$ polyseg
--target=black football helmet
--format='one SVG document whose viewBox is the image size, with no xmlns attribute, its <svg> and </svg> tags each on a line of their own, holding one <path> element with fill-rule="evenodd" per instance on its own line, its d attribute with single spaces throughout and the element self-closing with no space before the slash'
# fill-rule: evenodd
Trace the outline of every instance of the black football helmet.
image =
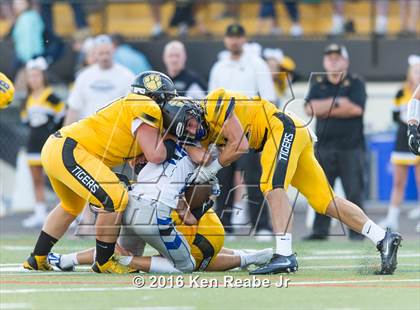
<svg viewBox="0 0 420 310">
<path fill-rule="evenodd" d="M 156 71 L 145 71 L 137 75 L 131 87 L 131 92 L 137 94 L 144 95 L 154 100 L 158 105 L 162 106 L 165 102 L 170 100 L 176 96 L 177 92 L 174 84 L 170 77 L 160 72 Z"/>
<path fill-rule="evenodd" d="M 183 141 L 197 141 L 201 140 L 202 120 L 202 112 L 199 108 L 199 104 L 193 99 L 189 97 L 182 97 L 178 96 L 180 97 L 175 97 L 171 100 L 165 103 L 162 107 L 163 127 L 170 133 L 174 135 Z M 198 131 L 195 137 L 192 137 L 186 130 L 187 122 L 192 118 L 196 119 L 199 125 Z"/>
</svg>

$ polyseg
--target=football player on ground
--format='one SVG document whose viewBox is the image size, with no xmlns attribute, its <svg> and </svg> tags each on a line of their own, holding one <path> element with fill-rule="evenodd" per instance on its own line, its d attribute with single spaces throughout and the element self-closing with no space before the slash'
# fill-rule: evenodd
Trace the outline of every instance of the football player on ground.
<svg viewBox="0 0 420 310">
<path fill-rule="evenodd" d="M 272 259 L 268 264 L 251 272 L 251 274 L 271 274 L 298 270 L 296 255 L 292 251 L 292 212 L 286 192 L 290 184 L 297 188 L 308 200 L 311 206 L 318 212 L 338 219 L 355 231 L 363 234 L 375 244 L 381 256 L 381 274 L 392 274 L 397 267 L 397 251 L 402 239 L 400 235 L 389 230 L 386 231 L 370 220 L 360 208 L 349 201 L 336 195 L 331 188 L 323 171 L 315 157 L 313 144 L 316 137 L 311 132 L 304 122 L 292 115 L 279 110 L 271 103 L 259 97 L 250 98 L 238 93 L 219 88 L 209 93 L 205 100 L 202 124 L 189 124 L 188 129 L 191 135 L 202 135 L 203 129 L 206 133 L 201 142 L 205 148 L 212 143 L 224 146 L 218 158 L 208 164 L 198 168 L 190 178 L 190 182 L 204 183 L 213 178 L 221 168 L 228 165 L 250 149 L 261 151 L 262 176 L 259 184 L 271 209 L 273 230 L 276 235 L 276 249 Z"/>
<path fill-rule="evenodd" d="M 9 80 L 7 76 L 1 72 L 0 73 L 0 109 L 4 109 L 10 105 L 10 104 L 13 100 L 14 95 L 14 91 L 15 91 L 13 83 Z"/>
<path fill-rule="evenodd" d="M 162 125 L 162 114 L 159 106 L 176 95 L 176 90 L 170 78 L 160 72 L 146 71 L 137 76 L 133 83 L 131 93 L 124 97 L 117 99 L 93 115 L 63 128 L 49 137 L 42 150 L 41 158 L 43 167 L 60 202 L 47 217 L 32 253 L 24 263 L 22 267 L 32 270 L 52 270 L 47 261 L 47 255 L 56 242 L 61 238 L 75 218 L 79 215 L 87 201 L 103 211 L 99 212 L 96 224 L 96 257 L 92 269 L 100 273 L 125 273 L 129 271 L 127 267 L 120 264 L 113 256 L 123 211 L 129 203 L 137 204 L 137 200 L 132 199 L 111 168 L 143 154 L 149 162 L 160 163 L 171 158 L 175 150 L 175 142 L 171 140 L 164 140 L 161 135 Z"/>
<path fill-rule="evenodd" d="M 191 272 L 195 270 L 225 270 L 237 267 L 245 267 L 251 264 L 262 265 L 272 257 L 272 248 L 259 251 L 247 251 L 222 249 L 224 241 L 224 229 L 217 215 L 210 209 L 219 190 L 217 182 L 213 185 L 212 196 L 207 186 L 201 186 L 200 190 L 192 186 L 183 200 L 179 201 L 179 197 L 186 191 L 187 185 L 185 181 L 197 166 L 181 145 L 177 144 L 173 157 L 161 164 L 149 163 L 141 170 L 138 176 L 138 182 L 128 194 L 139 201 L 137 205 L 129 204 L 124 213 L 122 230 L 119 238 L 120 250 L 123 254 L 131 253 L 136 256 L 124 256 L 119 259 L 120 263 L 127 265 L 133 269 L 148 272 L 168 273 L 175 272 Z M 171 101 L 162 106 L 164 128 L 169 128 L 170 133 L 181 137 L 190 118 L 194 118 L 201 123 L 200 115 L 191 113 L 195 111 L 194 107 L 189 105 L 187 98 L 179 98 L 177 102 Z M 75 264 L 86 264 L 92 261 L 94 248 L 83 252 L 63 255 L 52 253 L 48 256 L 50 262 L 63 270 L 71 269 Z M 142 257 L 146 242 L 155 249 L 164 257 Z M 200 160 L 205 156 L 203 149 L 193 148 L 191 156 Z"/>
<path fill-rule="evenodd" d="M 266 263 L 272 256 L 273 252 L 271 248 L 260 250 L 252 250 L 230 249 L 223 247 L 224 239 L 224 230 L 219 218 L 212 209 L 208 209 L 198 221 L 194 215 L 190 214 L 185 217 L 183 205 L 185 200 L 179 200 L 177 212 L 172 212 L 171 217 L 177 230 L 184 235 L 191 249 L 191 254 L 194 259 L 196 264 L 195 271 L 224 271 L 236 268 L 246 268 L 253 264 L 258 266 Z M 122 236 L 121 234 L 116 247 L 116 252 L 119 256 L 119 261 L 123 264 L 128 265 L 130 269 L 150 273 L 180 273 L 181 271 L 175 268 L 172 261 L 163 256 L 143 256 L 145 246 L 145 242 L 141 236 L 134 235 Z M 62 271 L 74 271 L 76 265 L 89 265 L 93 263 L 95 248 L 68 254 L 49 253 L 48 260 L 50 264 L 55 266 Z M 202 205 L 200 199 L 194 200 L 190 200 L 186 197 L 185 201 L 191 201 L 189 205 L 192 210 L 201 207 L 205 210 L 211 205 L 214 198 L 208 196 L 208 189 L 204 187 L 196 188 L 191 187 L 187 190 L 186 196 L 203 190 L 209 199 Z M 122 248 L 119 243 L 123 244 L 128 248 Z"/>
</svg>

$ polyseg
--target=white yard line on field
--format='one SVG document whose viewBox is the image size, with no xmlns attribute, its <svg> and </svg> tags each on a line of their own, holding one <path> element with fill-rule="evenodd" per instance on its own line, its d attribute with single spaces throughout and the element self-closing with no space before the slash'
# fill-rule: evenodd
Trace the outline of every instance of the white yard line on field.
<svg viewBox="0 0 420 310">
<path fill-rule="evenodd" d="M 377 258 L 379 257 L 379 253 L 378 255 L 344 255 L 336 256 L 324 255 L 308 256 L 304 256 L 298 257 L 298 260 L 339 260 L 356 259 Z M 420 253 L 400 253 L 399 255 L 398 253 L 398 258 L 411 258 L 420 257 Z"/>
<path fill-rule="evenodd" d="M 0 294 L 22 294 L 35 293 L 64 292 L 95 292 L 112 291 L 116 291 L 139 290 L 157 290 L 153 288 L 147 288 L 147 287 L 139 289 L 139 288 L 132 286 L 128 286 L 126 287 L 97 287 L 63 288 L 45 288 L 23 289 L 12 289 L 0 290 Z"/>
<path fill-rule="evenodd" d="M 416 282 L 420 283 L 420 278 L 418 279 L 388 279 L 380 278 L 382 279 L 362 280 L 350 280 L 318 281 L 314 281 L 294 282 L 290 282 L 289 286 L 297 286 L 312 285 L 333 284 L 350 284 L 371 283 L 387 283 L 392 282 L 397 283 L 412 282 Z"/>
<path fill-rule="evenodd" d="M 177 306 L 173 307 L 171 306 L 167 307 L 163 306 L 157 306 L 155 307 L 149 306 L 147 307 L 123 307 L 113 308 L 113 310 L 192 310 L 196 309 L 195 307 L 191 307 Z"/>
<path fill-rule="evenodd" d="M 11 309 L 15 310 L 16 309 L 27 309 L 32 308 L 31 305 L 32 304 L 24 303 L 1 303 L 0 301 L 0 309 L 3 310 Z"/>
</svg>

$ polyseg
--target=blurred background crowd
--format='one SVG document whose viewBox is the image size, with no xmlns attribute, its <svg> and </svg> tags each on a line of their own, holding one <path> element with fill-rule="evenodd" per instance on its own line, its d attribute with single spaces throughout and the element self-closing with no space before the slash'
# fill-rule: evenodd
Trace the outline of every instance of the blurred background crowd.
<svg viewBox="0 0 420 310">
<path fill-rule="evenodd" d="M 319 138 L 317 154 L 331 184 L 358 205 L 380 209 L 384 216 L 382 225 L 398 229 L 401 207 L 406 200 L 411 208 L 410 218 L 420 218 L 418 198 L 420 186 L 420 159 L 409 154 L 405 137 L 406 127 L 406 105 L 414 89 L 420 82 L 420 59 L 419 28 L 420 0 L 329 1 L 313 0 L 250 1 L 166 0 L 144 1 L 104 0 L 100 1 L 8 0 L 0 2 L 0 71 L 7 73 L 15 81 L 16 95 L 12 107 L 0 113 L 0 163 L 1 167 L 0 215 L 13 214 L 17 211 L 34 211 L 21 222 L 26 229 L 41 226 L 55 199 L 44 177 L 39 158 L 41 148 L 48 135 L 59 128 L 88 116 L 114 99 L 127 93 L 135 75 L 146 70 L 159 69 L 171 77 L 180 94 L 199 99 L 218 86 L 240 91 L 250 96 L 258 95 L 309 120 L 316 118 L 312 125 Z M 218 211 L 227 232 L 232 235 L 249 222 L 259 240 L 270 240 L 269 211 L 257 186 L 260 174 L 258 153 L 251 152 L 219 173 L 223 191 L 218 201 Z M 342 115 L 330 118 L 310 111 L 308 103 L 339 96 L 339 104 L 351 107 Z M 390 64 L 392 77 L 381 72 L 374 52 L 381 48 L 381 39 L 392 45 L 391 53 L 404 44 L 405 49 L 394 57 L 395 63 Z M 307 226 L 312 229 L 307 238 L 311 240 L 325 240 L 330 233 L 330 220 L 308 211 Z M 353 71 L 354 67 L 363 69 L 365 61 L 370 63 L 372 73 L 367 76 Z M 299 44 L 300 40 L 306 44 L 298 56 L 288 49 L 288 45 Z M 372 53 L 359 52 L 358 43 L 364 40 L 369 42 Z M 306 205 L 294 192 L 290 197 L 301 205 Z M 351 240 L 359 240 L 362 236 L 349 234 Z M 213 43 L 215 47 L 207 52 L 205 45 Z M 307 70 L 309 62 L 318 73 Z M 200 62 L 208 62 L 205 70 Z M 337 78 L 333 72 L 342 72 Z"/>
</svg>

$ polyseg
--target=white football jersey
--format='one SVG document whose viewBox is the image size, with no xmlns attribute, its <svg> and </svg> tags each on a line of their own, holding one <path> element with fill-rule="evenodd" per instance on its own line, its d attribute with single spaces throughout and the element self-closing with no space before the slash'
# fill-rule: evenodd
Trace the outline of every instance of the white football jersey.
<svg viewBox="0 0 420 310">
<path fill-rule="evenodd" d="M 132 193 L 135 195 L 139 195 L 146 199 L 158 201 L 172 208 L 176 208 L 177 206 L 179 195 L 183 193 L 186 187 L 186 180 L 196 167 L 184 149 L 177 145 L 174 158 L 161 164 L 147 163 L 145 167 L 140 172 L 137 179 L 137 183 L 133 187 Z"/>
</svg>

